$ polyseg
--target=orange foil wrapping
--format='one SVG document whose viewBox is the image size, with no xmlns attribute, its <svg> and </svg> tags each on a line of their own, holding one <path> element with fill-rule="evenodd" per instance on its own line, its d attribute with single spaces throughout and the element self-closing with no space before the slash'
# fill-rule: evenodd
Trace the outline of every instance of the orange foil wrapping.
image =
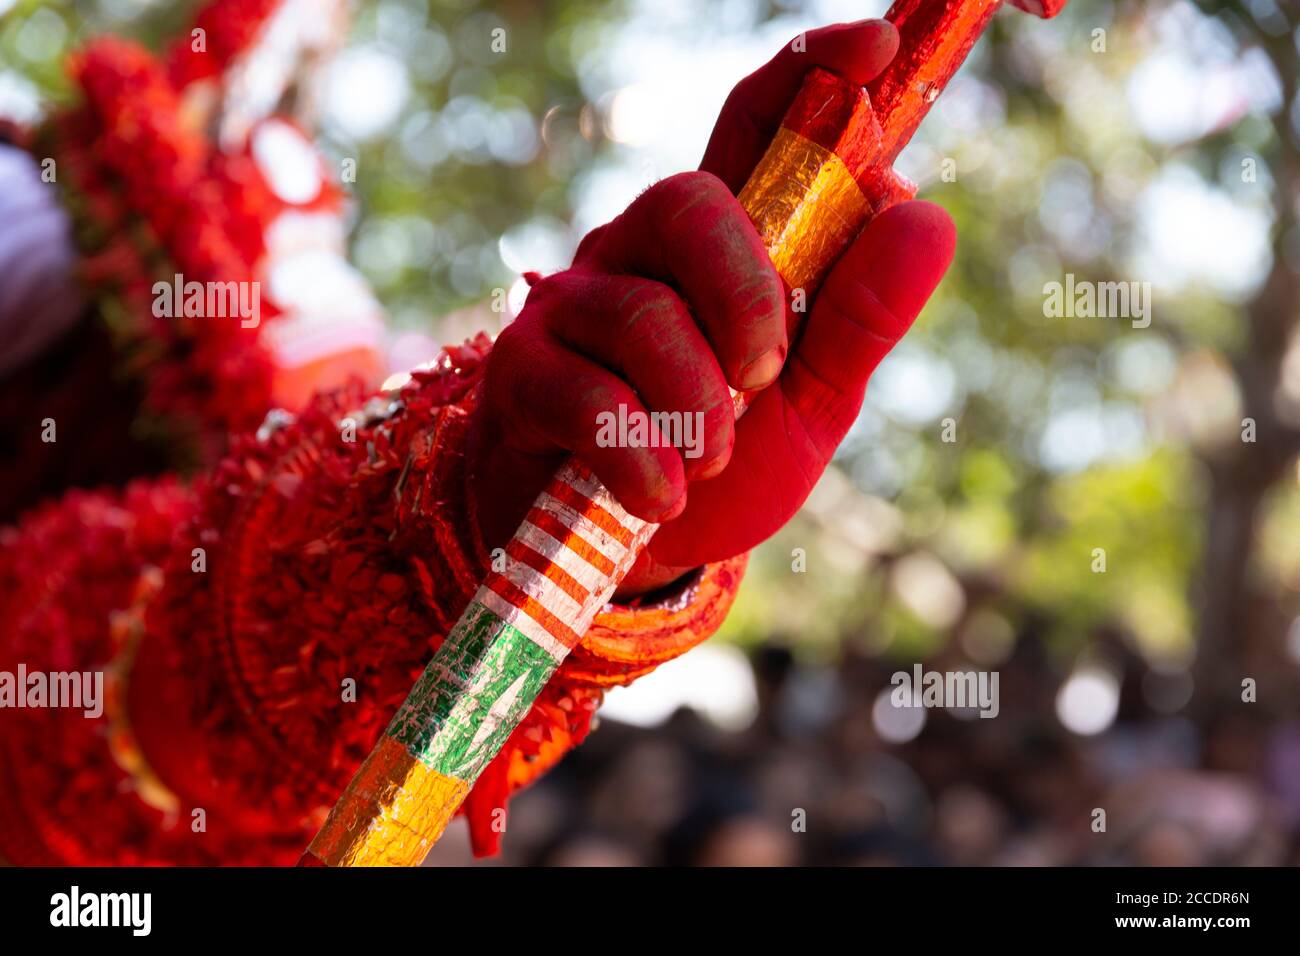
<svg viewBox="0 0 1300 956">
<path fill-rule="evenodd" d="M 865 91 L 817 68 L 809 74 L 769 148 L 739 195 L 740 201 L 755 224 L 781 276 L 791 289 L 813 291 L 868 220 L 889 205 L 912 196 L 916 188 L 898 177 L 883 159 L 888 143 Z"/>
<path fill-rule="evenodd" d="M 757 227 L 781 276 L 791 288 L 815 289 L 829 267 L 852 240 L 871 212 L 870 206 L 842 160 L 834 152 L 783 126 L 738 198 Z"/>
</svg>

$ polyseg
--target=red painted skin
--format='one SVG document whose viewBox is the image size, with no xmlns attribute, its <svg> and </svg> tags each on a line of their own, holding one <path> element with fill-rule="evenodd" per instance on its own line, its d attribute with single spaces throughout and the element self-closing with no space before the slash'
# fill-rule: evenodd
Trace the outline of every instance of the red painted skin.
<svg viewBox="0 0 1300 956">
<path fill-rule="evenodd" d="M 470 455 L 479 499 L 496 503 L 480 520 L 489 543 L 505 542 L 567 452 L 578 452 L 630 512 L 665 524 L 625 582 L 622 596 L 648 592 L 703 564 L 744 552 L 776 532 L 803 504 L 860 410 L 868 377 L 912 322 L 948 267 L 956 239 L 948 214 L 926 202 L 903 203 L 873 221 L 827 278 L 787 361 L 786 295 L 753 227 L 735 196 L 769 143 L 808 69 L 819 65 L 864 86 L 885 68 L 897 49 L 898 34 L 886 20 L 868 20 L 807 33 L 805 53 L 786 46 L 772 61 L 737 85 L 725 104 L 698 172 L 671 177 L 648 190 L 625 213 L 583 240 L 571 268 L 538 282 L 518 320 L 501 335 L 488 365 L 484 399 L 474 429 Z M 704 455 L 688 460 L 672 448 L 600 448 L 595 416 L 622 403 L 629 408 L 704 413 Z M 740 423 L 733 423 L 726 388 L 762 388 L 779 375 L 777 383 L 759 396 Z"/>
</svg>

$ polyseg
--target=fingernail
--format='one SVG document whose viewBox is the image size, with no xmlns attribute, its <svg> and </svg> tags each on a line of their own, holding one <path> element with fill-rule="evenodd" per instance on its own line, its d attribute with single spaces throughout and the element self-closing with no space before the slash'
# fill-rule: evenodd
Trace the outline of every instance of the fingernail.
<svg viewBox="0 0 1300 956">
<path fill-rule="evenodd" d="M 660 517 L 658 523 L 666 523 L 676 518 L 682 514 L 686 507 L 687 503 L 687 494 L 684 492 L 677 502 Z"/>
<path fill-rule="evenodd" d="M 709 480 L 721 474 L 729 464 L 735 445 L 735 434 L 734 429 L 729 436 L 728 443 L 724 451 L 709 462 L 708 466 L 695 475 L 692 480 Z"/>
<path fill-rule="evenodd" d="M 745 367 L 740 374 L 739 383 L 740 389 L 747 391 L 763 388 L 772 382 L 778 375 L 782 367 L 785 353 L 784 348 L 775 348 L 765 353 Z"/>
<path fill-rule="evenodd" d="M 729 462 L 727 456 L 720 456 L 710 462 L 707 467 L 700 469 L 697 474 L 693 476 L 695 480 L 707 480 L 715 477 L 723 472 Z"/>
</svg>

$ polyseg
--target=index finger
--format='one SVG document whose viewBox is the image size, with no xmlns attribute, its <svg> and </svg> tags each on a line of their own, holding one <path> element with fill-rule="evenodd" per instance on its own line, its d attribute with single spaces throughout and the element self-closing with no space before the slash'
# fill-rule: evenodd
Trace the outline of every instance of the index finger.
<svg viewBox="0 0 1300 956">
<path fill-rule="evenodd" d="M 808 70 L 820 66 L 853 83 L 865 85 L 883 71 L 898 50 L 898 31 L 886 20 L 870 19 L 851 23 L 833 25 L 803 34 L 786 44 L 766 65 L 739 82 L 729 95 L 721 111 L 699 168 L 718 176 L 734 194 L 738 194 L 779 127 Z"/>
<path fill-rule="evenodd" d="M 786 298 L 781 278 L 763 246 L 763 241 L 740 203 L 717 178 L 706 173 L 681 173 L 659 182 L 636 199 L 628 209 L 607 226 L 593 252 L 607 271 L 655 279 L 679 290 L 710 343 L 728 383 L 740 391 L 763 388 L 779 374 L 787 347 Z"/>
</svg>

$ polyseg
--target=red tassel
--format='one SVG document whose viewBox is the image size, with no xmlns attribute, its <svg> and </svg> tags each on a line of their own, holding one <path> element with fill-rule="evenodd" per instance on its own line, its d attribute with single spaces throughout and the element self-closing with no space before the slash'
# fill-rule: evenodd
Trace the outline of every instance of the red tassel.
<svg viewBox="0 0 1300 956">
<path fill-rule="evenodd" d="M 505 828 L 507 807 L 509 751 L 505 750 L 491 761 L 479 777 L 464 804 L 464 812 L 469 823 L 472 850 L 474 855 L 480 858 L 498 855 Z"/>
</svg>

